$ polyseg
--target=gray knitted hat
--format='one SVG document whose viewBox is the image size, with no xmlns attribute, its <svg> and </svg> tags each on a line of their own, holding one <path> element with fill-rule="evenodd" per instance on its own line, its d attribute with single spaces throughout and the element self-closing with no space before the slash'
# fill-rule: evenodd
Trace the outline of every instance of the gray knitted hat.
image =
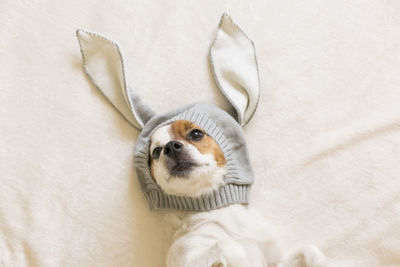
<svg viewBox="0 0 400 267">
<path fill-rule="evenodd" d="M 259 96 L 259 80 L 254 44 L 247 36 L 232 20 L 228 15 L 224 14 L 221 19 L 216 37 L 210 49 L 210 60 L 215 79 L 221 91 L 231 104 L 235 111 L 234 118 L 226 112 L 212 105 L 204 103 L 195 103 L 164 114 L 156 114 L 126 85 L 124 64 L 120 50 L 116 43 L 100 35 L 77 29 L 77 35 L 80 45 L 85 72 L 96 86 L 130 124 L 141 131 L 135 147 L 135 165 L 139 182 L 148 201 L 151 209 L 172 209 L 198 211 L 210 210 L 235 203 L 248 204 L 250 187 L 254 180 L 242 128 L 252 117 L 257 107 Z M 201 127 L 217 142 L 225 156 L 227 169 L 224 179 L 224 184 L 210 194 L 195 197 L 186 197 L 166 194 L 157 184 L 151 175 L 149 163 L 149 144 L 152 133 L 160 127 L 181 119 L 190 121 Z"/>
</svg>

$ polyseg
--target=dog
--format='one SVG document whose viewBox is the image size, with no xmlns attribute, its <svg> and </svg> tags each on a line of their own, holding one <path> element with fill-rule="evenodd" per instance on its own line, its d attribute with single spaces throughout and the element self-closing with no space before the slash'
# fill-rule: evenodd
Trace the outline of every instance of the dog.
<svg viewBox="0 0 400 267">
<path fill-rule="evenodd" d="M 273 230 L 256 211 L 243 204 L 230 204 L 232 205 L 209 211 L 196 212 L 184 211 L 165 211 L 164 217 L 174 233 L 172 242 L 167 255 L 167 267 L 229 267 L 296 266 L 308 266 L 312 267 L 323 266 L 324 256 L 316 247 L 309 247 L 296 252 L 287 254 L 280 243 Z M 215 141 L 200 127 L 189 121 L 179 120 L 161 127 L 154 132 L 151 137 L 149 158 L 152 176 L 164 192 L 173 195 L 195 197 L 210 193 L 224 183 L 224 175 L 226 171 L 226 162 L 223 152 Z"/>
</svg>

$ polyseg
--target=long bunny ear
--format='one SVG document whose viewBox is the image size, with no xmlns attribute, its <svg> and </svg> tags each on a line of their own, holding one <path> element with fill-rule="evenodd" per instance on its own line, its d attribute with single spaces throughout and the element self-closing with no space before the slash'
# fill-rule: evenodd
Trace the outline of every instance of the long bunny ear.
<svg viewBox="0 0 400 267">
<path fill-rule="evenodd" d="M 210 49 L 210 59 L 213 72 L 218 86 L 222 92 L 232 105 L 237 113 L 237 121 L 243 126 L 247 124 L 252 117 L 257 107 L 260 93 L 258 69 L 254 44 L 240 28 L 236 25 L 228 14 L 224 13 L 220 22 L 216 37 Z"/>
<path fill-rule="evenodd" d="M 143 126 L 154 114 L 152 110 L 131 90 L 126 85 L 124 65 L 120 49 L 116 43 L 100 35 L 82 30 L 77 30 L 76 33 L 81 49 L 83 63 L 85 71 L 95 85 L 132 126 L 140 130 Z"/>
</svg>

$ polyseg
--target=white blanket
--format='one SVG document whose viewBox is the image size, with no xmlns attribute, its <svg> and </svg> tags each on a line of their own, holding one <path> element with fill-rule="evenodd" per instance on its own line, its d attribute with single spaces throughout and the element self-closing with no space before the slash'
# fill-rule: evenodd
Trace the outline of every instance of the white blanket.
<svg viewBox="0 0 400 267">
<path fill-rule="evenodd" d="M 8 1 L 0 4 L 0 243 L 0 266 L 121 266 L 162 267 L 164 260 L 166 235 L 158 213 L 149 211 L 134 173 L 132 151 L 138 132 L 125 121 L 90 83 L 82 68 L 78 44 L 74 34 L 76 27 L 103 33 L 119 43 L 125 55 L 128 79 L 139 94 L 161 112 L 195 101 L 207 101 L 224 107 L 228 106 L 213 81 L 208 60 L 208 51 L 221 14 L 227 10 L 256 43 L 261 81 L 261 96 L 259 108 L 245 130 L 257 181 L 252 190 L 252 203 L 284 234 L 283 238 L 291 248 L 315 243 L 330 258 L 360 267 L 400 266 L 400 2 L 376 0 L 364 1 L 244 1 L 180 1 L 176 0 L 162 1 Z"/>
</svg>

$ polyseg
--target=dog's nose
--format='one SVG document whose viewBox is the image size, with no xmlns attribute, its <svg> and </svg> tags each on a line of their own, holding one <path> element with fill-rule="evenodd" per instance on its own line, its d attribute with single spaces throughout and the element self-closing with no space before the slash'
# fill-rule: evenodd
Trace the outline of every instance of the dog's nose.
<svg viewBox="0 0 400 267">
<path fill-rule="evenodd" d="M 176 154 L 180 152 L 183 148 L 183 144 L 181 142 L 177 141 L 171 141 L 167 143 L 164 148 L 164 154 L 168 156 L 176 156 Z"/>
</svg>

